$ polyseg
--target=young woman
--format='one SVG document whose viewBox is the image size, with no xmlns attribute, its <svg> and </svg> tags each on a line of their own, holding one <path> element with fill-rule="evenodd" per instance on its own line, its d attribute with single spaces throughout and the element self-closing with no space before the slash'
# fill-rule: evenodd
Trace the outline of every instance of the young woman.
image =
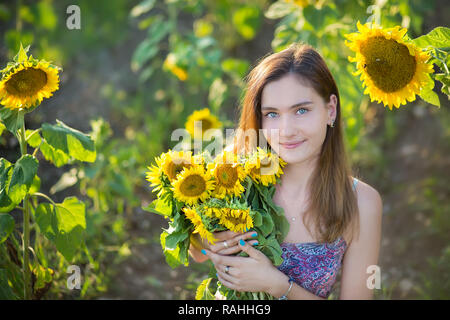
<svg viewBox="0 0 450 320">
<path fill-rule="evenodd" d="M 265 56 L 248 76 L 239 127 L 242 131 L 265 129 L 263 136 L 271 150 L 275 151 L 287 163 L 273 198 L 275 203 L 283 208 L 290 225 L 290 230 L 282 245 L 284 263 L 276 268 L 262 252 L 254 248 L 255 240 L 251 240 L 254 232 L 239 234 L 229 231 L 216 233 L 219 242 L 212 246 L 204 242 L 191 245 L 190 252 L 195 261 L 200 262 L 211 259 L 217 270 L 219 280 L 227 287 L 240 291 L 266 292 L 278 298 L 297 299 L 326 299 L 329 295 L 337 275 L 341 271 L 340 299 L 373 299 L 373 290 L 369 280 L 378 261 L 381 235 L 382 200 L 378 192 L 371 186 L 351 176 L 351 171 L 344 144 L 339 95 L 335 81 L 322 58 L 310 45 L 294 44 L 283 51 Z M 239 137 L 233 146 L 235 152 L 249 152 L 262 142 L 256 134 L 256 141 L 249 135 L 244 139 Z M 239 257 L 231 254 L 244 250 L 250 257 Z"/>
</svg>

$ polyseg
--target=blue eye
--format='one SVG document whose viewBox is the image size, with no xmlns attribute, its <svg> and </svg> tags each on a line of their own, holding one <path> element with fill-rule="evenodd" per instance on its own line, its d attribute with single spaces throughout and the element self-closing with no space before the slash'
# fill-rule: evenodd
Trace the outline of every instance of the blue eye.
<svg viewBox="0 0 450 320">
<path fill-rule="evenodd" d="M 272 118 L 274 118 L 269 116 L 271 114 L 275 114 L 275 112 L 270 112 L 266 114 L 265 117 Z"/>
<path fill-rule="evenodd" d="M 303 110 L 308 111 L 308 110 L 304 108 L 300 108 L 300 110 L 299 108 L 297 112 L 301 110 Z M 302 112 L 304 113 L 300 113 L 303 114 L 307 112 Z"/>
</svg>

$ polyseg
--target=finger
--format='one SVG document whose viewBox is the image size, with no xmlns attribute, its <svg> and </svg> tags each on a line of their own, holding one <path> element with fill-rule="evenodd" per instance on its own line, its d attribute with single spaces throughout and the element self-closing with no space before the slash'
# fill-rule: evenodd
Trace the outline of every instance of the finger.
<svg viewBox="0 0 450 320">
<path fill-rule="evenodd" d="M 228 240 L 231 239 L 236 236 L 240 234 L 229 230 L 226 231 L 216 232 L 213 233 L 215 238 L 220 241 Z"/>
<path fill-rule="evenodd" d="M 256 244 L 253 241 L 253 246 L 250 243 L 243 240 L 239 240 L 239 245 L 242 251 L 246 252 L 250 257 L 257 259 L 259 259 L 263 253 L 253 247 Z"/>
<path fill-rule="evenodd" d="M 231 251 L 229 252 L 234 252 L 234 250 L 229 250 L 230 248 L 238 246 L 237 245 L 237 241 L 227 240 L 214 244 L 216 245 L 214 245 L 210 246 L 210 250 L 216 253 L 223 254 L 230 254 L 225 252 Z"/>
<path fill-rule="evenodd" d="M 240 240 L 242 240 L 255 239 L 257 236 L 258 235 L 256 231 L 250 231 L 252 232 L 242 233 L 244 234 L 239 234 L 233 238 L 228 240 L 226 240 L 228 245 L 231 247 L 232 246 L 237 245 Z"/>
<path fill-rule="evenodd" d="M 225 255 L 230 255 L 241 252 L 242 250 L 241 248 L 238 244 L 230 248 L 217 251 L 216 253 L 218 254 Z M 258 241 L 256 240 L 251 240 L 247 242 L 252 246 L 256 246 L 258 243 Z"/>
<path fill-rule="evenodd" d="M 232 283 L 229 281 L 223 278 L 221 274 L 218 273 L 218 280 L 225 286 L 232 290 L 237 290 L 237 286 Z"/>
<path fill-rule="evenodd" d="M 202 253 L 210 258 L 215 265 L 221 264 L 224 265 L 233 266 L 235 267 L 241 264 L 242 262 L 243 257 L 228 256 L 215 253 L 207 249 L 202 249 Z"/>
<path fill-rule="evenodd" d="M 236 278 L 234 277 L 229 273 L 224 272 L 221 270 L 217 270 L 217 275 L 221 277 L 223 279 L 234 285 L 236 285 Z"/>
<path fill-rule="evenodd" d="M 236 244 L 235 246 L 230 247 L 226 249 L 222 249 L 216 252 L 217 254 L 224 255 L 231 255 L 237 253 L 241 251 L 240 247 Z"/>
</svg>

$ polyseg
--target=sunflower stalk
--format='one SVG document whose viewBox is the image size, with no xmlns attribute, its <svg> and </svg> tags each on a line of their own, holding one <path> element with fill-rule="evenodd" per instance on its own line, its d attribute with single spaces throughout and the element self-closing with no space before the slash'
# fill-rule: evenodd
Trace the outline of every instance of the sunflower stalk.
<svg viewBox="0 0 450 320">
<path fill-rule="evenodd" d="M 30 197 L 28 193 L 24 196 L 23 205 L 23 265 L 24 287 L 24 300 L 30 300 L 32 295 L 31 288 L 31 272 L 29 262 L 29 253 L 28 249 L 30 244 L 30 226 L 29 222 L 30 218 L 29 197 Z M 25 129 L 25 122 L 23 122 L 22 127 L 19 133 L 19 142 L 22 156 L 27 155 L 27 149 Z"/>
</svg>

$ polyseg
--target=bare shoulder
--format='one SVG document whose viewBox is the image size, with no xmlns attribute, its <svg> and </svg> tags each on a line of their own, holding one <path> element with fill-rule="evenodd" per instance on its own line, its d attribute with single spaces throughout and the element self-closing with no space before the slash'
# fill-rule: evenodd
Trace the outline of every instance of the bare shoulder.
<svg viewBox="0 0 450 320">
<path fill-rule="evenodd" d="M 360 226 L 359 230 L 361 235 L 367 234 L 366 235 L 378 232 L 381 228 L 383 205 L 382 199 L 380 193 L 372 186 L 358 179 L 355 189 L 356 189 L 357 201 L 359 213 L 359 218 Z"/>
<path fill-rule="evenodd" d="M 358 181 L 355 188 L 356 190 L 358 206 L 360 211 L 361 218 L 365 218 L 362 216 L 369 214 L 382 214 L 378 210 L 382 208 L 382 199 L 380 194 L 375 188 L 368 184 L 358 179 Z"/>
</svg>

